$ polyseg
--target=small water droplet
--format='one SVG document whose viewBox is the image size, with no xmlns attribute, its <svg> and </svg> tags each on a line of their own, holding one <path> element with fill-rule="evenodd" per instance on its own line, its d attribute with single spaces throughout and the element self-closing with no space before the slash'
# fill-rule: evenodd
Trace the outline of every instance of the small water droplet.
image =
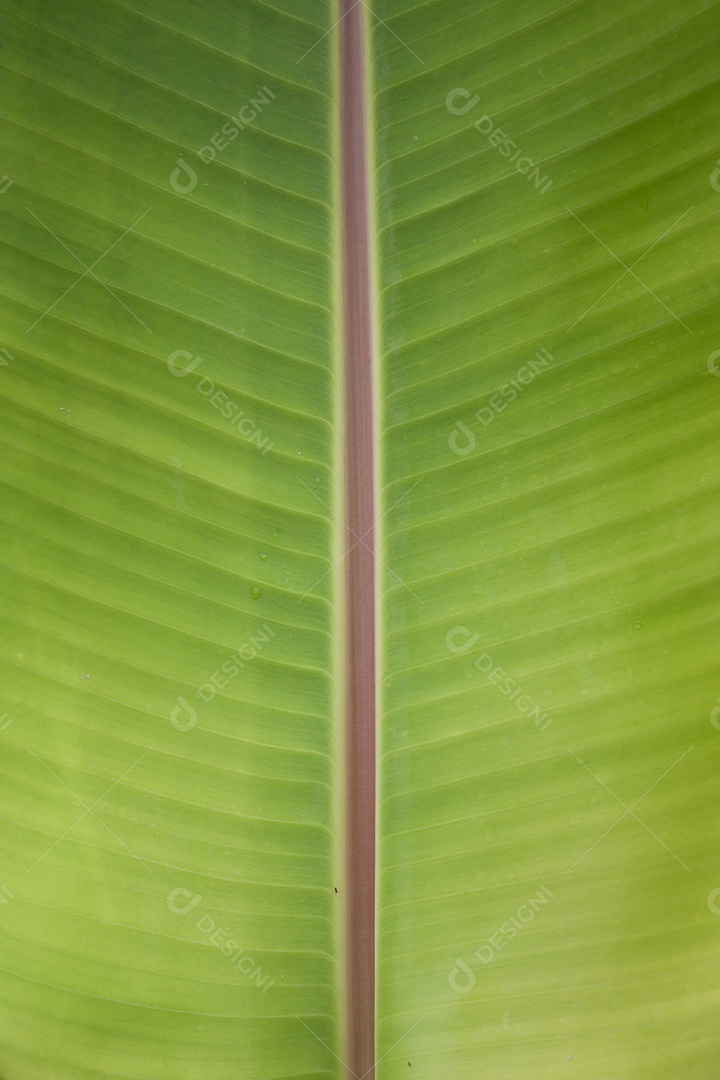
<svg viewBox="0 0 720 1080">
<path fill-rule="evenodd" d="M 280 533 L 280 529 L 276 528 L 277 529 L 274 529 L 273 535 L 274 537 L 278 537 Z"/>
<path fill-rule="evenodd" d="M 636 621 L 634 624 L 635 629 L 639 630 L 643 628 L 643 624 L 644 625 L 642 621 Z"/>
<path fill-rule="evenodd" d="M 268 557 L 266 553 L 260 553 L 260 559 L 263 561 L 267 560 Z"/>
<path fill-rule="evenodd" d="M 260 598 L 262 595 L 262 590 L 257 586 L 253 586 L 250 590 L 250 594 L 251 598 L 255 600 Z"/>
<path fill-rule="evenodd" d="M 299 449 L 297 452 L 298 456 L 301 456 L 302 454 L 302 453 Z"/>
</svg>

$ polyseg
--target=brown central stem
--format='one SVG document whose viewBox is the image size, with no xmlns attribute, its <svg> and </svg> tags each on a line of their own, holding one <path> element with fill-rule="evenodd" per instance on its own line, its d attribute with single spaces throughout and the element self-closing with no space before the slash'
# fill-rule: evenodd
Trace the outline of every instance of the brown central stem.
<svg viewBox="0 0 720 1080">
<path fill-rule="evenodd" d="M 364 5 L 356 0 L 341 0 L 340 38 L 343 280 L 343 333 L 345 376 L 346 466 L 347 711 L 347 811 L 348 815 L 347 882 L 348 889 L 347 996 L 348 1065 L 352 1076 L 374 1080 L 375 1046 L 375 843 L 376 765 L 375 586 L 373 390 L 373 315 L 370 246 L 368 129 Z"/>
</svg>

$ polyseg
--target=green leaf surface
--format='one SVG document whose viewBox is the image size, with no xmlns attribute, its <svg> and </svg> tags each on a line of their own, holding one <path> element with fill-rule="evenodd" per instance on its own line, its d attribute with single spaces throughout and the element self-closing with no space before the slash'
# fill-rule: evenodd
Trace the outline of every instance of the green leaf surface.
<svg viewBox="0 0 720 1080">
<path fill-rule="evenodd" d="M 717 261 L 720 198 L 709 182 L 717 152 L 718 4 L 443 4 L 379 3 L 375 9 L 408 48 L 377 26 L 374 33 L 383 358 L 385 561 L 383 683 L 378 1010 L 382 1080 L 445 1076 L 632 1078 L 715 1076 L 718 936 L 716 850 L 719 734 L 708 718 L 717 694 L 718 385 L 705 360 L 718 345 Z"/>
<path fill-rule="evenodd" d="M 343 445 L 337 3 L 289 0 L 129 0 L 0 0 L 0 486 L 0 661 L 0 1076 L 5 1080 L 305 1080 L 345 1076 Z M 718 393 L 718 2 L 374 0 L 366 4 L 378 328 L 379 682 L 377 997 L 377 1080 L 581 1077 L 585 1080 L 716 1080 L 720 883 L 714 840 L 718 833 Z"/>
<path fill-rule="evenodd" d="M 334 489 L 333 143 L 330 38 L 300 67 L 294 62 L 329 26 L 326 4 L 283 12 L 251 3 L 69 3 L 35 2 L 3 5 L 2 136 L 13 185 L 2 197 L 2 343 L 13 358 L 3 370 L 3 709 L 14 722 L 2 734 L 2 876 L 12 898 L 2 909 L 0 1073 L 7 1079 L 95 1080 L 100 1077 L 195 1078 L 322 1076 L 331 1071 L 328 1052 L 296 1016 L 330 1043 L 336 1042 L 335 738 L 331 519 L 321 504 Z M 248 122 L 209 165 L 195 154 L 241 109 Z M 181 158 L 195 173 L 194 189 L 180 192 L 171 182 Z M 174 185 L 189 187 L 194 178 L 181 168 Z"/>
</svg>

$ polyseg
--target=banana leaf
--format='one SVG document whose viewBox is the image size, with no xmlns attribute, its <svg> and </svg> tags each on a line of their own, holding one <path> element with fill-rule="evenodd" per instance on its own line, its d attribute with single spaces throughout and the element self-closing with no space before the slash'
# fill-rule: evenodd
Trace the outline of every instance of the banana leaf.
<svg viewBox="0 0 720 1080">
<path fill-rule="evenodd" d="M 0 687 L 0 1077 L 4 1080 L 339 1080 L 352 1075 L 347 906 L 360 884 L 348 857 L 347 681 L 354 626 L 348 618 L 347 447 L 343 202 L 342 38 L 350 19 L 362 18 L 367 129 L 374 351 L 377 753 L 376 918 L 372 1039 L 377 1080 L 582 1077 L 586 1080 L 714 1080 L 718 1074 L 720 676 L 717 669 L 720 352 L 717 255 L 720 233 L 718 3 L 690 1 L 416 0 L 215 0 L 3 0 L 0 9 L 0 393 L 2 401 Z"/>
</svg>

